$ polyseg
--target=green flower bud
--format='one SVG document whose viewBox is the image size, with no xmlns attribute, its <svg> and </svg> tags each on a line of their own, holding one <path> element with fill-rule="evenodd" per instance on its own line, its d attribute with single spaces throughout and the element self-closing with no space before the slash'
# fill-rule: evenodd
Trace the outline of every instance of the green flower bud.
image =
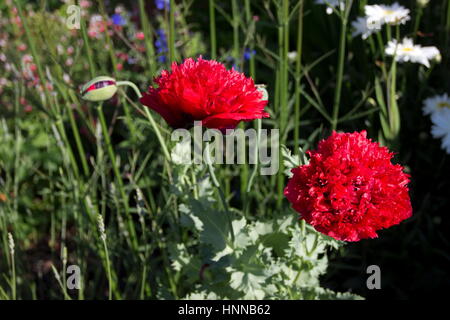
<svg viewBox="0 0 450 320">
<path fill-rule="evenodd" d="M 105 76 L 99 76 L 86 83 L 81 90 L 81 94 L 83 99 L 89 101 L 104 101 L 110 99 L 117 91 L 117 87 L 116 80 L 113 78 Z"/>
<path fill-rule="evenodd" d="M 430 0 L 417 0 L 417 2 L 418 6 L 419 6 L 423 8 L 427 6 Z"/>
</svg>

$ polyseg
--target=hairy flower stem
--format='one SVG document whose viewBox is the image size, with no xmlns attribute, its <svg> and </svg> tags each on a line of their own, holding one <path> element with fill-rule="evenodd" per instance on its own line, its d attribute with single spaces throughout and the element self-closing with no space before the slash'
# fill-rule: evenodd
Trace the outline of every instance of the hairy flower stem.
<svg viewBox="0 0 450 320">
<path fill-rule="evenodd" d="M 210 155 L 209 144 L 206 144 L 204 153 L 206 158 L 205 159 L 205 160 L 207 164 L 209 173 L 214 186 L 215 186 L 218 191 L 222 204 L 223 208 L 225 211 L 227 215 L 229 224 L 231 239 L 232 243 L 231 244 L 233 247 L 235 241 L 235 237 L 232 222 L 232 214 L 230 210 L 229 209 L 227 201 L 225 195 L 215 174 L 214 168 L 211 159 L 210 160 Z"/>
<path fill-rule="evenodd" d="M 253 170 L 247 185 L 247 193 L 251 191 L 251 189 L 254 180 L 257 175 L 259 167 L 258 165 L 259 161 L 259 147 L 261 136 L 262 123 L 262 119 L 258 119 L 256 120 L 257 130 L 256 145 L 254 154 L 255 164 L 253 168 Z"/>
<path fill-rule="evenodd" d="M 159 129 L 157 125 L 147 107 L 144 107 L 144 112 L 145 110 L 146 115 L 150 122 L 154 130 L 158 140 L 159 141 L 165 157 L 169 162 L 171 159 L 170 154 L 168 151 L 168 149 Z M 117 87 L 118 86 L 130 86 L 134 91 L 138 97 L 139 98 L 143 97 L 140 91 L 136 85 L 132 82 L 128 81 L 120 81 L 116 82 Z"/>
<path fill-rule="evenodd" d="M 339 51 L 337 69 L 337 74 L 335 91 L 334 98 L 332 118 L 332 122 L 331 124 L 332 130 L 336 130 L 337 128 L 339 113 L 339 109 L 341 101 L 342 84 L 343 80 L 344 67 L 346 47 L 346 36 L 348 23 L 348 19 L 352 3 L 352 0 L 346 0 L 345 5 L 345 9 L 341 17 L 341 29 L 339 45 Z"/>
</svg>

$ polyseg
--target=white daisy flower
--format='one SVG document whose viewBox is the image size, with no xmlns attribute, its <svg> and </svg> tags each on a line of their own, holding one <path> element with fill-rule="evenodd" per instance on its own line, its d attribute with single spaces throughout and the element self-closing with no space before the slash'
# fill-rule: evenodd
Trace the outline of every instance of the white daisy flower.
<svg viewBox="0 0 450 320">
<path fill-rule="evenodd" d="M 440 55 L 439 50 L 435 47 L 423 47 L 419 45 L 415 45 L 411 38 L 404 38 L 401 43 L 398 43 L 396 39 L 389 41 L 385 51 L 386 55 L 395 56 L 395 60 L 398 62 L 408 62 L 419 63 L 425 65 L 426 67 L 430 67 L 430 60 L 437 59 Z"/>
<path fill-rule="evenodd" d="M 403 24 L 410 19 L 410 10 L 402 6 L 396 2 L 391 5 L 365 5 L 365 13 L 367 17 L 369 24 L 380 26 L 384 24 L 389 24 L 394 25 Z"/>
<path fill-rule="evenodd" d="M 373 33 L 380 30 L 381 28 L 380 26 L 374 25 L 370 25 L 368 21 L 367 17 L 359 17 L 354 21 L 352 23 L 353 30 L 352 35 L 354 37 L 361 35 L 362 39 L 366 39 Z"/>
<path fill-rule="evenodd" d="M 327 14 L 332 14 L 334 8 L 337 8 L 342 11 L 345 10 L 345 0 L 316 0 L 315 3 L 318 4 L 323 5 L 327 5 L 327 9 L 326 10 Z"/>
<path fill-rule="evenodd" d="M 434 138 L 442 138 L 441 147 L 450 155 L 450 108 L 446 108 L 439 112 L 432 114 L 431 119 L 433 123 L 432 127 L 431 132 Z"/>
<path fill-rule="evenodd" d="M 445 109 L 449 109 L 450 111 L 450 98 L 447 93 L 442 94 L 444 95 L 438 95 L 425 99 L 423 105 L 423 111 L 424 115 L 430 115 L 441 111 Z"/>
<path fill-rule="evenodd" d="M 427 46 L 429 47 L 422 47 L 423 54 L 429 59 L 429 60 L 438 62 L 438 64 L 441 60 L 441 56 L 440 52 L 436 47 L 432 46 Z"/>
</svg>

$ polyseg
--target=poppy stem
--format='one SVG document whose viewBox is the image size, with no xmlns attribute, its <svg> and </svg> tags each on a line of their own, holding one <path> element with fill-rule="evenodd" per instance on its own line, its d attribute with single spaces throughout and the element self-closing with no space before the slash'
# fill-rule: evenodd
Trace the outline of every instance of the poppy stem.
<svg viewBox="0 0 450 320">
<path fill-rule="evenodd" d="M 138 97 L 139 98 L 143 97 L 140 91 L 136 85 L 133 82 L 129 81 L 117 81 L 116 84 L 116 86 L 130 86 L 134 91 Z"/>
<path fill-rule="evenodd" d="M 255 152 L 254 151 L 255 164 L 251 175 L 247 185 L 247 193 L 251 191 L 251 188 L 253 184 L 254 179 L 257 175 L 259 166 L 258 167 L 259 155 L 259 146 L 261 137 L 262 119 L 257 119 L 256 124 L 257 122 L 257 134 Z"/>
<path fill-rule="evenodd" d="M 232 222 L 232 216 L 227 203 L 225 195 L 215 174 L 213 165 L 210 156 L 209 144 L 206 144 L 204 153 L 206 158 L 205 160 L 207 164 L 209 173 L 211 177 L 213 184 L 217 189 L 224 209 L 227 215 L 228 219 L 231 237 L 231 245 L 234 246 L 235 238 Z"/>
<path fill-rule="evenodd" d="M 144 108 L 147 117 L 149 120 L 161 145 L 164 155 L 167 159 L 169 162 L 171 159 L 170 154 L 168 151 L 167 147 L 159 129 L 155 121 L 152 116 L 147 107 Z M 129 81 L 117 81 L 116 84 L 118 87 L 121 86 L 130 86 L 135 92 L 139 99 L 140 97 L 141 99 L 142 95 L 140 91 L 136 85 L 133 82 Z"/>
</svg>

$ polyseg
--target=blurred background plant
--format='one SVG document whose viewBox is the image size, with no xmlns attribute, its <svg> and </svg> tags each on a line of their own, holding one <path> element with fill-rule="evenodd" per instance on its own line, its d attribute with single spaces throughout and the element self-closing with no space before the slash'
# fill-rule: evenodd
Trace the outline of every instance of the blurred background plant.
<svg viewBox="0 0 450 320">
<path fill-rule="evenodd" d="M 188 0 L 143 1 L 70 1 L 42 0 L 35 3 L 7 0 L 0 3 L 0 265 L 0 298 L 43 299 L 144 298 L 350 298 L 334 292 L 350 292 L 369 298 L 407 298 L 435 296 L 450 284 L 446 274 L 450 263 L 448 229 L 450 158 L 430 132 L 433 118 L 423 117 L 422 100 L 450 91 L 449 59 L 450 1 L 402 1 L 403 10 L 390 1 Z M 144 92 L 154 77 L 174 61 L 201 56 L 222 62 L 267 85 L 271 118 L 261 122 L 264 128 L 280 128 L 282 144 L 293 151 L 293 156 L 280 152 L 285 159 L 276 177 L 257 176 L 247 193 L 250 165 L 216 166 L 216 175 L 224 191 L 228 210 L 218 201 L 206 168 L 176 166 L 161 150 L 154 127 L 134 93 L 121 90 L 110 100 L 99 105 L 81 100 L 78 89 L 95 76 L 104 75 L 134 82 Z M 329 135 L 332 129 L 347 131 L 366 129 L 371 137 L 396 151 L 396 160 L 406 166 L 412 177 L 413 218 L 380 234 L 380 238 L 343 245 L 321 236 L 295 219 L 296 215 L 282 195 L 286 180 L 284 173 L 302 151 L 314 148 L 319 140 Z M 402 55 L 421 48 L 396 45 L 406 37 L 423 47 L 435 46 L 440 54 L 425 55 L 427 63 L 413 63 Z M 382 290 L 372 292 L 366 288 L 366 266 L 377 263 L 382 271 Z M 82 290 L 67 290 L 64 285 L 66 265 L 81 266 Z M 205 217 L 207 213 L 221 221 L 232 211 L 234 240 L 229 226 L 219 239 Z M 81 8 L 81 29 L 67 28 L 68 7 L 74 3 Z M 169 144 L 169 128 L 153 113 L 158 130 Z M 383 16 L 383 24 L 373 28 L 369 23 L 374 11 Z M 382 3 L 393 7 L 367 12 L 364 6 Z M 445 129 L 444 115 L 435 121 Z M 250 128 L 258 123 L 246 123 L 239 127 Z M 98 213 L 102 216 L 103 228 L 99 228 Z M 14 240 L 13 255 L 9 232 Z"/>
</svg>

